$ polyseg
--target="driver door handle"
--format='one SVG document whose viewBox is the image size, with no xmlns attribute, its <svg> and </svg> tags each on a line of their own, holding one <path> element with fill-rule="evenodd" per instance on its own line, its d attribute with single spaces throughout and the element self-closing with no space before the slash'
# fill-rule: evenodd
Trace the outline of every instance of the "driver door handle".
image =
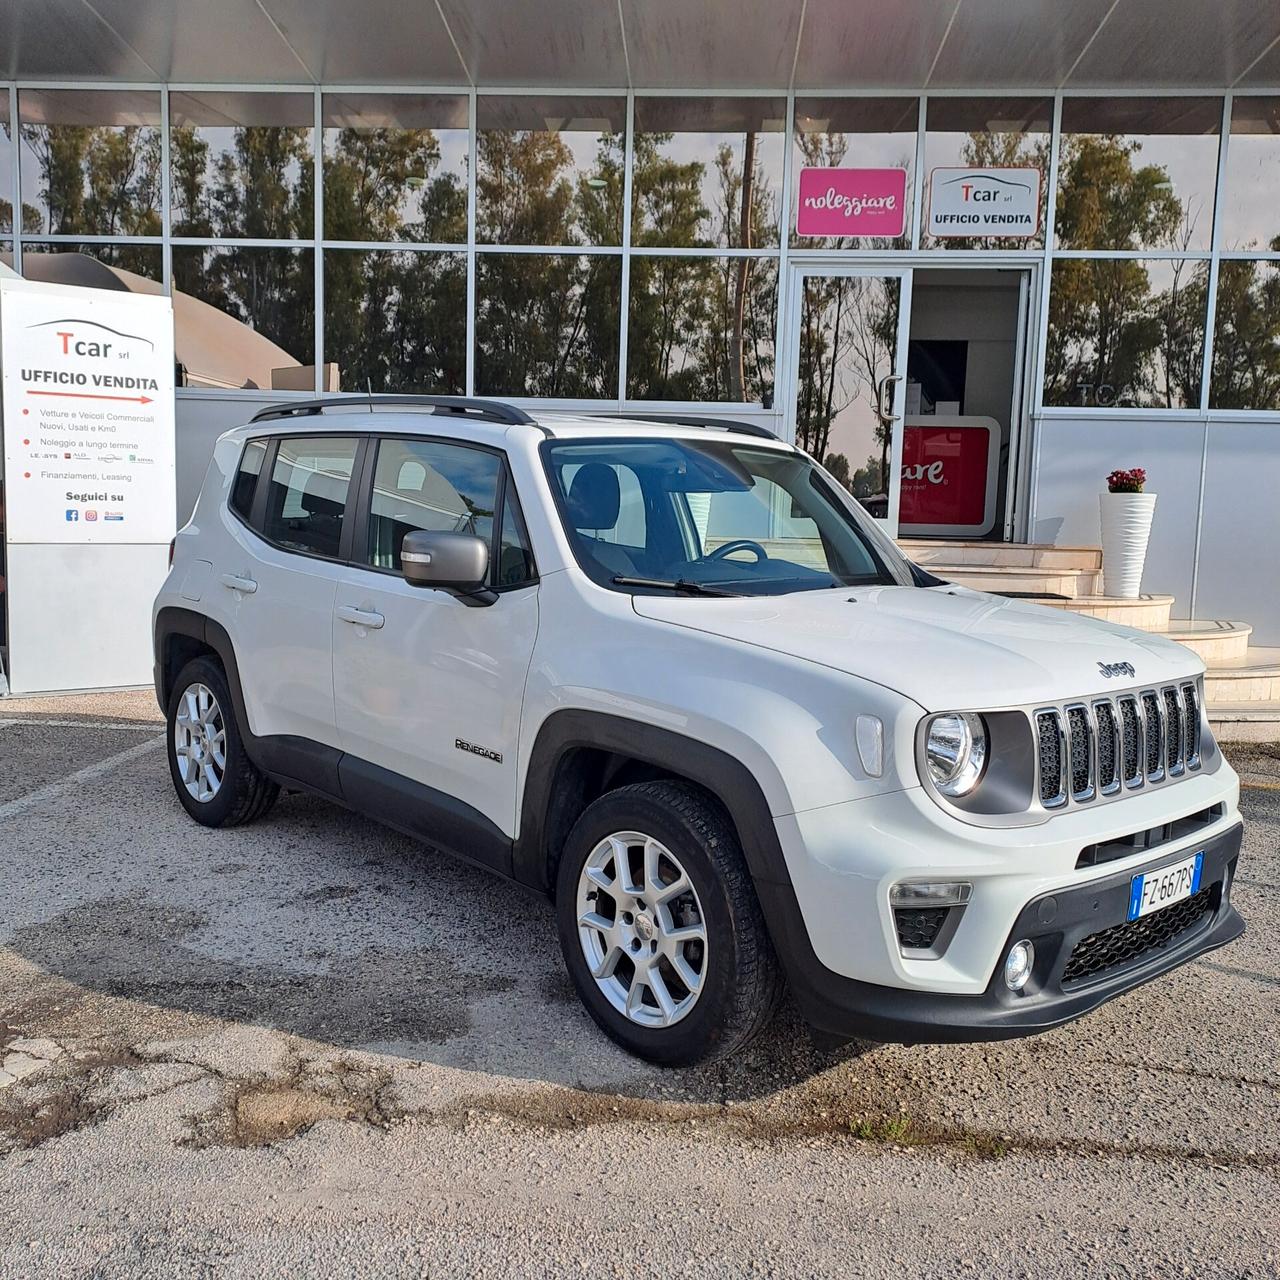
<svg viewBox="0 0 1280 1280">
<path fill-rule="evenodd" d="M 252 594 L 257 591 L 258 585 L 256 581 L 244 576 L 229 573 L 220 574 L 220 583 L 226 588 L 246 594 Z"/>
<path fill-rule="evenodd" d="M 386 621 L 383 614 L 372 611 L 362 610 L 350 605 L 339 605 L 336 610 L 337 616 L 342 620 L 349 623 L 371 629 L 381 629 Z"/>
</svg>

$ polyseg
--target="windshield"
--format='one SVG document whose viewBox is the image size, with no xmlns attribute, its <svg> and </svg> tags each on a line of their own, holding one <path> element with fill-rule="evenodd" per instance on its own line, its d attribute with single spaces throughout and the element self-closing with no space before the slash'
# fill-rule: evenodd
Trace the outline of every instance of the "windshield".
<svg viewBox="0 0 1280 1280">
<path fill-rule="evenodd" d="M 580 566 L 596 581 L 613 589 L 715 595 L 767 595 L 877 583 L 911 582 L 904 562 L 898 578 L 888 565 L 895 553 L 866 531 L 813 462 L 802 453 L 734 443 L 677 439 L 548 441 L 542 447 L 561 514 Z"/>
</svg>

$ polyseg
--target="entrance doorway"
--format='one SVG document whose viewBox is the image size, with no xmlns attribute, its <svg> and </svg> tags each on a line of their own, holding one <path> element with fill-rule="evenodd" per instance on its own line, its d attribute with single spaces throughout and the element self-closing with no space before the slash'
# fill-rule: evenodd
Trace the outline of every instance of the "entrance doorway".
<svg viewBox="0 0 1280 1280">
<path fill-rule="evenodd" d="M 819 265 L 796 264 L 791 279 L 789 368 L 793 377 L 796 442 L 823 463 L 895 537 L 1014 540 L 1023 534 L 1027 433 L 1025 396 L 1031 285 L 1031 267 Z"/>
</svg>

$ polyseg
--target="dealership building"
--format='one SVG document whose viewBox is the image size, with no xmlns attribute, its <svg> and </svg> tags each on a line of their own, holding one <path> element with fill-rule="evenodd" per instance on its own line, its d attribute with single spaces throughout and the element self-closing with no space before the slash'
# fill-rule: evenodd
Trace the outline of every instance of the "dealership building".
<svg viewBox="0 0 1280 1280">
<path fill-rule="evenodd" d="M 736 0 L 549 0 L 536 6 L 473 0 L 347 5 L 288 0 L 9 0 L 0 40 L 0 260 L 25 280 L 173 299 L 177 521 L 189 514 L 216 435 L 269 403 L 316 393 L 436 393 L 494 397 L 543 408 L 741 417 L 799 442 L 945 576 L 1178 635 L 1220 672 L 1212 698 L 1243 724 L 1280 707 L 1280 12 L 1273 0 L 1070 0 Z M 1099 496 L 1110 471 L 1139 466 L 1158 495 L 1140 601 L 1108 599 L 1098 570 Z M 9 582 L 9 616 L 28 606 Z"/>
</svg>

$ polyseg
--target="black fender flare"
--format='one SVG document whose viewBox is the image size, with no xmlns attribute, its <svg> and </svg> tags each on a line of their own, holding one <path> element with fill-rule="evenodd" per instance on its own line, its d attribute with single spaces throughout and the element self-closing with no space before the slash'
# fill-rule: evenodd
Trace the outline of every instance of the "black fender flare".
<svg viewBox="0 0 1280 1280">
<path fill-rule="evenodd" d="M 706 743 L 647 723 L 596 711 L 566 709 L 551 713 L 539 728 L 526 770 L 519 835 L 512 854 L 514 878 L 545 894 L 551 894 L 554 859 L 560 851 L 552 848 L 557 777 L 562 760 L 577 748 L 601 750 L 675 774 L 705 788 L 723 805 L 738 835 L 768 929 L 791 990 L 803 1013 L 818 1027 L 835 1030 L 845 1019 L 829 1010 L 831 989 L 857 985 L 825 968 L 816 956 L 794 889 L 773 817 L 761 786 L 747 766 L 733 756 Z"/>
<path fill-rule="evenodd" d="M 715 796 L 726 809 L 738 833 L 753 879 L 790 884 L 774 821 L 762 789 L 751 771 L 733 756 L 711 745 L 664 728 L 608 713 L 567 708 L 550 714 L 540 726 L 525 772 L 520 825 L 513 870 L 517 880 L 544 892 L 551 892 L 556 849 L 550 848 L 558 771 L 567 755 L 578 748 L 603 751 L 689 779 Z"/>
</svg>

